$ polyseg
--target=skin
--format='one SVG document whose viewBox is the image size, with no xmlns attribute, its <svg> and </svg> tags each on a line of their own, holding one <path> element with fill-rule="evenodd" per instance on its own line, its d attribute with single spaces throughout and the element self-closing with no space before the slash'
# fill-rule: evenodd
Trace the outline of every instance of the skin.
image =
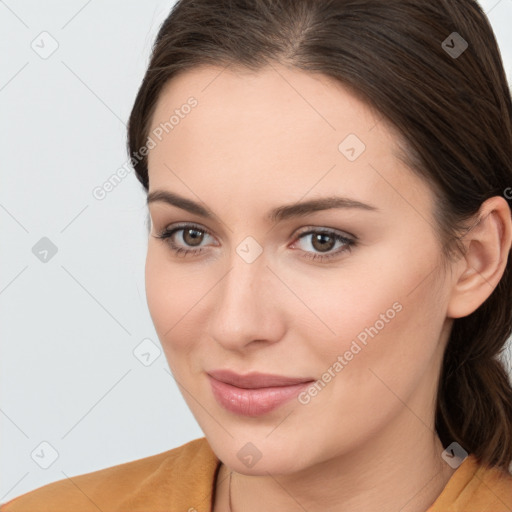
<svg viewBox="0 0 512 512">
<path fill-rule="evenodd" d="M 454 319 L 470 314 L 489 296 L 503 274 L 511 244 L 510 210 L 504 198 L 493 197 L 481 206 L 482 221 L 466 236 L 467 255 L 450 263 L 449 272 L 442 272 L 440 244 L 434 233 L 433 191 L 396 158 L 397 136 L 366 104 L 326 76 L 296 70 L 274 63 L 256 73 L 205 66 L 177 75 L 162 90 L 150 125 L 153 130 L 193 95 L 199 103 L 149 152 L 149 191 L 168 190 L 204 205 L 218 217 L 209 220 L 160 201 L 148 204 L 151 223 L 146 264 L 146 291 L 150 313 L 170 367 L 186 401 L 222 465 L 216 485 L 215 512 L 228 510 L 228 474 L 232 471 L 232 510 L 421 512 L 433 503 L 455 471 L 440 458 L 443 448 L 434 430 L 435 393 L 443 352 Z M 263 416 L 249 418 L 226 411 L 215 400 L 205 371 L 226 367 L 243 374 L 253 371 L 319 379 L 364 329 L 374 325 L 396 302 L 403 307 L 307 405 L 294 400 Z M 265 216 L 273 207 L 338 194 L 375 206 L 378 211 L 351 208 L 323 210 L 273 224 Z M 312 227 L 357 236 L 357 245 L 324 262 L 309 260 L 304 255 L 324 254 L 312 235 L 299 236 Z M 156 237 L 162 230 L 185 221 L 202 227 L 198 246 L 180 230 L 172 238 L 179 247 L 204 251 L 196 255 L 175 255 L 167 241 Z M 363 141 L 367 148 L 355 161 L 349 161 L 337 147 L 350 132 Z M 255 239 L 264 252 L 249 264 L 235 250 L 248 235 Z M 258 448 L 262 458 L 250 469 L 236 455 L 248 441 Z M 332 254 L 344 245 L 336 241 L 322 250 Z"/>
</svg>

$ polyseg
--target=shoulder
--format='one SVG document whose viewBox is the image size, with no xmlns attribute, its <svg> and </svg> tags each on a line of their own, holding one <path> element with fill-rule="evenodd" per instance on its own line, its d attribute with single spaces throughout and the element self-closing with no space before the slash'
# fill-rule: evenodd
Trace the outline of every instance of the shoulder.
<svg viewBox="0 0 512 512">
<path fill-rule="evenodd" d="M 477 470 L 467 490 L 467 501 L 468 505 L 472 503 L 476 510 L 490 510 L 498 512 L 510 512 L 512 509 L 512 475 L 499 468 L 479 465 Z M 484 506 L 491 508 L 484 508 Z"/>
<path fill-rule="evenodd" d="M 441 494 L 427 512 L 481 512 L 485 511 L 500 512 L 510 512 L 512 508 L 512 475 L 499 468 L 482 464 L 471 454 L 454 473 Z"/>
<path fill-rule="evenodd" d="M 216 471 L 220 463 L 204 437 L 162 453 L 92 472 L 63 479 L 46 485 L 19 496 L 0 506 L 0 512 L 90 512 L 138 511 L 154 509 L 188 506 L 184 510 L 196 508 L 197 512 L 208 511 Z"/>
</svg>

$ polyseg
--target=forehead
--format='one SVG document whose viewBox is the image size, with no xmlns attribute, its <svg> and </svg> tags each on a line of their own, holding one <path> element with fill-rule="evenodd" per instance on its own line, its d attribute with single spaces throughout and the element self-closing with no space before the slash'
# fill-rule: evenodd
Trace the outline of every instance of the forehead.
<svg viewBox="0 0 512 512">
<path fill-rule="evenodd" d="M 152 120 L 150 134 L 159 130 L 160 138 L 148 155 L 150 189 L 167 188 L 183 192 L 195 191 L 207 194 L 210 187 L 223 186 L 226 194 L 236 190 L 236 195 L 249 198 L 259 194 L 275 205 L 287 200 L 298 200 L 307 194 L 311 197 L 340 192 L 360 200 L 378 197 L 379 206 L 396 204 L 404 194 L 414 197 L 415 203 L 421 203 L 421 196 L 429 196 L 428 187 L 396 158 L 398 135 L 373 109 L 332 78 L 273 64 L 255 73 L 241 68 L 204 66 L 179 74 L 165 85 L 159 97 Z M 424 208 L 430 207 L 430 197 L 425 197 Z"/>
</svg>

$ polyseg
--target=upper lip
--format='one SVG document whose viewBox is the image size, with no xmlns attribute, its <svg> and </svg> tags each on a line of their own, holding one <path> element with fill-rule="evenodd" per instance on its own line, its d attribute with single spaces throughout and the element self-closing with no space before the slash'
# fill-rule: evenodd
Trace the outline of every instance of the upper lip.
<svg viewBox="0 0 512 512">
<path fill-rule="evenodd" d="M 313 381 L 313 378 L 289 377 L 279 375 L 254 372 L 249 373 L 244 375 L 238 374 L 230 370 L 219 369 L 206 372 L 213 378 L 222 382 L 242 388 L 250 389 L 277 386 L 286 386 Z"/>
</svg>

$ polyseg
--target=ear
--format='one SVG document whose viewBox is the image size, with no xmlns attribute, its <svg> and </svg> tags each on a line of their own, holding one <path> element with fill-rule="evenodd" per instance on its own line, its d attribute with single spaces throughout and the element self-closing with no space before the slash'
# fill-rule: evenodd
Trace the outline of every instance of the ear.
<svg viewBox="0 0 512 512">
<path fill-rule="evenodd" d="M 458 318 L 467 316 L 477 309 L 491 294 L 499 282 L 505 270 L 512 240 L 512 227 L 511 210 L 506 200 L 500 196 L 494 196 L 485 201 L 481 206 L 475 218 L 475 225 L 462 238 L 467 253 L 453 266 L 457 271 L 453 273 L 454 283 L 448 306 L 447 313 L 447 318 Z"/>
</svg>

